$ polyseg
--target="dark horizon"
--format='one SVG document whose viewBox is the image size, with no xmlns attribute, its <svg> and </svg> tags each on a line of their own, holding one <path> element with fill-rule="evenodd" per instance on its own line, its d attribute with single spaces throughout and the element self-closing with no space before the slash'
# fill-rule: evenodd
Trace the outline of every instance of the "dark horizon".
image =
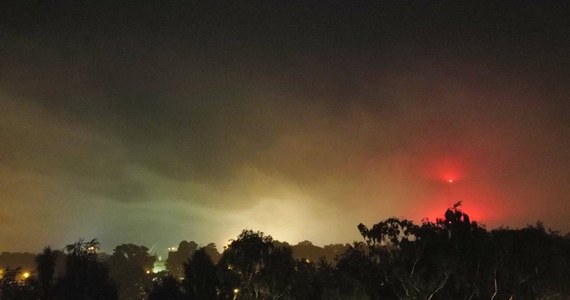
<svg viewBox="0 0 570 300">
<path fill-rule="evenodd" d="M 218 254 L 222 255 L 227 246 L 231 244 L 236 238 L 235 237 L 228 240 L 221 245 L 214 242 L 204 242 L 206 243 L 197 242 L 191 238 L 181 239 L 177 242 L 166 248 L 156 248 L 156 245 L 147 245 L 129 242 L 124 242 L 114 245 L 105 245 L 99 244 L 100 254 L 110 255 L 117 246 L 130 244 L 145 247 L 149 249 L 148 254 L 163 258 L 168 257 L 170 252 L 177 252 L 181 244 L 186 242 L 195 243 L 198 248 L 210 247 L 213 244 Z M 359 244 L 364 244 L 366 239 L 359 235 L 359 238 L 351 241 L 338 241 L 333 243 L 323 244 L 318 244 L 306 239 L 295 243 L 284 240 L 273 239 L 273 241 L 279 245 L 287 245 L 292 246 L 295 259 L 307 258 L 303 256 L 296 255 L 295 248 L 309 245 L 324 251 L 329 247 L 337 247 L 341 246 L 345 248 L 356 243 Z M 524 226 L 519 228 L 505 227 L 489 228 L 484 224 L 475 219 L 470 219 L 478 226 L 490 231 L 497 230 L 511 230 L 518 231 L 529 228 L 536 227 L 546 229 L 548 233 L 560 236 L 566 239 L 570 239 L 570 232 L 562 232 L 550 227 L 539 220 L 534 223 L 529 223 Z M 95 240 L 100 241 L 97 237 L 88 238 L 86 237 L 80 237 L 74 241 L 61 245 L 46 244 L 42 248 L 35 251 L 5 251 L 0 248 L 0 254 L 25 254 L 36 255 L 40 253 L 47 247 L 56 250 L 65 251 L 65 248 L 78 241 L 86 241 Z M 434 219 L 424 219 L 416 224 L 417 225 L 436 223 L 446 218 L 442 212 L 441 217 Z M 259 231 L 253 228 L 244 228 L 239 232 L 250 231 L 257 232 L 272 237 L 271 233 Z M 461 208 L 462 201 L 447 209 Z M 325 257 L 333 262 L 335 257 L 329 255 Z M 0 264 L 0 267 L 12 266 L 9 264 Z M 357 232 L 362 223 L 354 228 Z M 403 220 L 407 220 L 405 218 L 389 217 Z M 311 257 L 316 261 L 319 257 Z M 468 212 L 461 211 L 469 216 Z M 381 222 L 386 220 L 377 220 Z"/>
<path fill-rule="evenodd" d="M 0 253 L 0 295 L 7 300 L 34 299 L 90 299 L 111 300 L 146 299 L 150 300 L 239 299 L 405 299 L 409 298 L 432 299 L 515 299 L 566 299 L 570 296 L 569 277 L 570 235 L 562 236 L 547 229 L 540 223 L 520 229 L 503 228 L 490 231 L 471 219 L 461 208 L 459 201 L 444 212 L 444 219 L 417 224 L 405 219 L 389 218 L 374 224 L 359 224 L 357 228 L 364 240 L 357 243 L 320 248 L 306 242 L 293 246 L 274 240 L 271 236 L 258 231 L 243 230 L 220 254 L 212 244 L 202 247 L 193 242 L 182 241 L 176 250 L 170 249 L 166 260 L 158 260 L 147 247 L 133 244 L 122 244 L 115 247 L 112 254 L 100 253 L 100 242 L 79 240 L 59 251 L 45 247 L 39 255 Z"/>
</svg>

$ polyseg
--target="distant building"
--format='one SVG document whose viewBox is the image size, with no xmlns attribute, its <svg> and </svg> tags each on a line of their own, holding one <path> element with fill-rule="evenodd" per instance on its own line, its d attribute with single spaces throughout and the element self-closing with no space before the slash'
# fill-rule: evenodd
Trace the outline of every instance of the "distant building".
<svg viewBox="0 0 570 300">
<path fill-rule="evenodd" d="M 161 272 L 166 271 L 166 265 L 164 259 L 163 261 L 161 256 L 158 256 L 158 257 L 154 263 L 152 271 L 153 273 L 157 273 Z"/>
</svg>

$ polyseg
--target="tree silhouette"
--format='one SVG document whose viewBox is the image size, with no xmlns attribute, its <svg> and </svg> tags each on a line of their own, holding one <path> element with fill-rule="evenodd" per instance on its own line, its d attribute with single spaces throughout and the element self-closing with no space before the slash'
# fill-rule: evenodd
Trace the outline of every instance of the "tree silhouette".
<svg viewBox="0 0 570 300">
<path fill-rule="evenodd" d="M 123 244 L 116 247 L 111 257 L 108 259 L 107 264 L 109 267 L 111 278 L 116 281 L 119 286 L 118 295 L 120 300 L 140 299 L 152 285 L 150 274 L 154 264 L 156 257 L 150 255 L 147 247 L 130 244 Z"/>
<path fill-rule="evenodd" d="M 314 262 L 307 259 L 302 259 L 300 260 L 296 260 L 294 270 L 291 286 L 291 297 L 294 299 L 313 299 L 317 300 L 320 299 L 323 292 L 323 280 L 319 275 L 321 274 L 317 268 L 317 264 Z"/>
<path fill-rule="evenodd" d="M 20 268 L 6 268 L 0 278 L 0 300 L 27 300 L 38 299 L 40 295 L 39 294 L 36 288 L 37 284 L 34 277 L 24 277 L 22 272 L 21 272 Z M 26 275 L 30 275 L 29 273 Z"/>
<path fill-rule="evenodd" d="M 222 266 L 227 266 L 227 270 L 237 278 L 240 284 L 236 291 L 245 298 L 260 298 L 267 292 L 267 288 L 261 280 L 261 275 L 262 271 L 266 265 L 268 257 L 273 249 L 273 240 L 271 236 L 266 236 L 261 232 L 255 232 L 251 230 L 243 230 L 236 240 L 232 241 L 223 254 L 221 261 Z M 231 276 L 222 276 L 222 278 L 231 278 Z"/>
<path fill-rule="evenodd" d="M 568 242 L 555 232 L 547 232 L 541 222 L 534 226 L 529 226 L 520 230 L 500 229 L 491 231 L 494 254 L 493 275 L 493 299 L 513 298 L 526 299 L 566 299 L 570 294 L 570 288 L 568 284 L 570 277 L 570 248 Z"/>
<path fill-rule="evenodd" d="M 117 299 L 117 292 L 115 284 L 109 277 L 107 268 L 103 263 L 98 260 L 97 253 L 99 250 L 99 242 L 95 239 L 88 242 L 81 240 L 65 247 L 66 257 L 66 266 L 64 276 L 58 281 L 57 288 L 58 299 L 71 300 L 79 299 L 106 300 Z"/>
<path fill-rule="evenodd" d="M 433 222 L 424 219 L 419 226 L 406 219 L 389 218 L 369 227 L 359 223 L 358 228 L 364 240 L 350 245 L 335 244 L 321 248 L 307 241 L 292 247 L 288 243 L 275 241 L 270 236 L 258 231 L 244 230 L 228 245 L 217 264 L 212 258 L 220 257 L 213 243 L 198 249 L 196 243 L 183 241 L 170 256 L 171 267 L 175 268 L 180 258 L 187 257 L 179 277 L 166 272 L 154 274 L 153 285 L 146 271 L 150 271 L 155 260 L 146 247 L 130 244 L 118 245 L 107 259 L 100 253 L 98 240 L 86 242 L 82 240 L 65 247 L 65 252 L 54 251 L 48 247 L 35 257 L 37 276 L 9 267 L 0 276 L 0 300 L 118 299 L 117 288 L 110 276 L 119 283 L 120 299 L 284 299 L 472 299 L 570 299 L 570 235 L 562 236 L 557 232 L 545 229 L 542 223 L 520 229 L 501 228 L 488 231 L 461 210 L 459 202 L 444 212 L 444 217 Z M 328 260 L 294 259 L 294 249 L 300 249 L 301 254 L 316 256 L 326 252 Z M 65 273 L 58 272 L 58 266 L 64 258 Z M 14 255 L 2 253 L 3 257 L 28 257 L 29 255 Z M 335 262 L 329 262 L 331 257 L 337 257 Z"/>
<path fill-rule="evenodd" d="M 541 223 L 518 230 L 501 228 L 490 232 L 476 222 L 470 220 L 469 216 L 461 210 L 459 202 L 445 212 L 444 217 L 433 222 L 425 221 L 419 227 L 406 220 L 388 219 L 377 224 L 370 229 L 361 223 L 358 227 L 370 249 L 371 260 L 379 265 L 382 275 L 378 281 L 380 285 L 391 286 L 392 295 L 385 294 L 380 298 L 417 299 L 566 299 L 570 296 L 570 243 L 556 232 L 546 231 Z"/>
<path fill-rule="evenodd" d="M 47 300 L 49 299 L 53 299 L 53 293 L 54 277 L 56 265 L 56 260 L 58 256 L 58 252 L 54 251 L 49 247 L 45 247 L 41 254 L 37 255 L 35 261 L 36 261 L 36 265 L 38 280 L 39 287 L 41 291 L 41 299 Z"/>
<path fill-rule="evenodd" d="M 339 297 L 348 298 L 362 298 L 367 296 L 371 299 L 376 299 L 382 294 L 380 290 L 383 286 L 378 282 L 381 282 L 381 273 L 378 265 L 374 260 L 369 257 L 368 252 L 363 243 L 354 243 L 354 245 L 349 247 L 338 259 L 336 264 L 335 277 L 336 287 Z"/>
<path fill-rule="evenodd" d="M 295 261 L 292 255 L 292 250 L 290 246 L 286 244 L 279 246 L 274 246 L 271 250 L 267 257 L 260 275 L 261 275 L 261 280 L 267 289 L 267 293 L 274 299 L 280 299 L 290 294 L 295 270 Z"/>
<path fill-rule="evenodd" d="M 185 241 L 181 241 L 178 246 L 177 251 L 173 251 L 169 252 L 166 261 L 166 266 L 168 270 L 175 278 L 179 278 L 183 277 L 184 271 L 184 263 L 189 259 L 190 259 L 198 247 L 198 244 L 193 241 L 189 242 Z"/>
<path fill-rule="evenodd" d="M 380 284 L 390 287 L 394 297 L 402 299 L 433 299 L 438 295 L 452 299 L 456 298 L 467 299 L 472 298 L 480 292 L 486 256 L 485 252 L 488 242 L 488 235 L 485 230 L 469 220 L 469 216 L 459 209 L 460 202 L 453 207 L 447 210 L 444 219 L 437 219 L 435 223 L 426 221 L 420 226 L 415 225 L 410 220 L 391 218 L 374 225 L 371 230 L 362 224 L 357 226 L 370 248 L 371 259 L 379 265 L 383 275 Z"/>
<path fill-rule="evenodd" d="M 209 243 L 209 244 L 204 247 L 203 247 L 205 252 L 206 252 L 213 262 L 215 264 L 217 264 L 221 258 L 221 254 L 219 253 L 215 244 L 213 243 Z"/>
<path fill-rule="evenodd" d="M 149 295 L 148 300 L 183 300 L 184 298 L 183 294 L 180 288 L 178 281 L 170 274 L 160 278 L 154 283 L 153 288 Z"/>
<path fill-rule="evenodd" d="M 199 248 L 193 255 L 184 266 L 184 279 L 182 282 L 182 286 L 186 294 L 188 299 L 215 299 L 217 295 L 217 291 L 219 287 L 219 281 L 216 267 L 212 260 L 206 251 L 206 248 Z"/>
</svg>

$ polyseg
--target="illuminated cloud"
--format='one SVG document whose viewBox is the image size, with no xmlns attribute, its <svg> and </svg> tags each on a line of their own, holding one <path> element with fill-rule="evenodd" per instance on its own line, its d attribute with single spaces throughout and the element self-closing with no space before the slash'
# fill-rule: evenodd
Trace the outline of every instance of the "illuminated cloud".
<svg viewBox="0 0 570 300">
<path fill-rule="evenodd" d="M 473 17 L 448 27 L 440 20 L 453 19 L 452 9 L 438 14 L 429 11 L 412 22 L 405 21 L 413 11 L 398 6 L 355 8 L 344 17 L 344 9 L 306 8 L 312 17 L 306 20 L 295 17 L 305 9 L 300 6 L 282 7 L 275 3 L 278 14 L 252 6 L 236 16 L 232 10 L 215 11 L 224 17 L 219 25 L 208 23 L 212 7 L 180 8 L 181 14 L 192 14 L 195 18 L 170 18 L 173 8 L 165 5 L 162 16 L 134 7 L 126 18 L 112 15 L 99 21 L 103 7 L 93 7 L 93 16 L 82 15 L 83 10 L 71 11 L 68 19 L 40 19 L 21 25 L 16 17 L 4 18 L 0 71 L 0 192 L 0 244 L 11 250 L 37 251 L 47 244 L 63 245 L 81 237 L 99 237 L 106 248 L 125 241 L 167 247 L 183 239 L 219 243 L 236 236 L 242 228 L 260 229 L 280 239 L 295 242 L 308 239 L 317 243 L 346 242 L 359 238 L 355 225 L 393 216 L 413 218 L 437 217 L 451 201 L 462 199 L 465 210 L 488 225 L 522 225 L 541 219 L 552 227 L 569 230 L 568 185 L 570 157 L 568 87 L 561 79 L 568 78 L 568 35 L 546 30 L 566 23 L 555 8 L 546 7 L 545 23 L 536 22 L 528 34 L 542 33 L 539 41 L 504 30 L 525 25 L 529 19 L 517 11 L 502 26 Z M 146 20 L 158 23 L 145 29 Z M 369 11 L 382 12 L 382 17 L 371 15 Z M 453 187 L 444 182 L 453 178 Z"/>
</svg>

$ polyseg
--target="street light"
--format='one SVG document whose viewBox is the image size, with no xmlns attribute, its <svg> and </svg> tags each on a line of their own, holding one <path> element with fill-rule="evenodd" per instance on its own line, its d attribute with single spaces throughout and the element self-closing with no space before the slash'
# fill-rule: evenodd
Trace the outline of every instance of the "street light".
<svg viewBox="0 0 570 300">
<path fill-rule="evenodd" d="M 23 280 L 25 280 L 29 278 L 30 277 L 30 273 L 28 272 L 24 272 L 22 275 Z"/>
</svg>

